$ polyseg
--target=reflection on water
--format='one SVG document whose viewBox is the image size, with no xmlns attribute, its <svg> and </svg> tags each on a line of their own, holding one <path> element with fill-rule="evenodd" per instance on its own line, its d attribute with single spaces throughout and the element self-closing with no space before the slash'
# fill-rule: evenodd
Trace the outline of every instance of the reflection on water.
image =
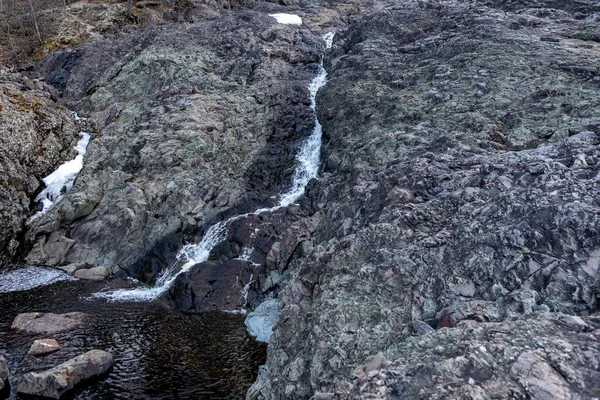
<svg viewBox="0 0 600 400">
<path fill-rule="evenodd" d="M 265 363 L 266 347 L 255 342 L 246 333 L 243 315 L 222 313 L 195 315 L 182 314 L 157 301 L 149 303 L 108 303 L 103 300 L 89 300 L 90 294 L 98 289 L 98 284 L 81 281 L 62 282 L 28 291 L 0 294 L 0 351 L 8 361 L 10 370 L 11 398 L 19 399 L 15 392 L 18 376 L 25 372 L 47 369 L 79 354 L 95 348 L 111 352 L 115 359 L 115 367 L 103 378 L 80 387 L 62 397 L 68 399 L 242 399 L 254 380 L 260 364 Z M 90 323 L 72 331 L 50 335 L 31 335 L 10 330 L 10 325 L 17 313 L 34 311 L 62 313 L 81 310 L 92 315 Z M 33 340 L 45 337 L 55 338 L 64 346 L 62 350 L 47 357 L 37 359 L 26 355 Z"/>
</svg>

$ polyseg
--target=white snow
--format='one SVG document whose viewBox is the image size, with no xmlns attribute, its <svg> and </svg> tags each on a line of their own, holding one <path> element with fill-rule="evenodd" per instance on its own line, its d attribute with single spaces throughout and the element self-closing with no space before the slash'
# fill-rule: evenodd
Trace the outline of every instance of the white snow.
<svg viewBox="0 0 600 400">
<path fill-rule="evenodd" d="M 277 299 L 269 299 L 258 306 L 255 311 L 248 314 L 245 320 L 245 324 L 248 331 L 251 336 L 256 338 L 256 341 L 268 343 L 273 332 L 273 328 L 279 320 L 280 314 L 279 303 Z"/>
<path fill-rule="evenodd" d="M 32 266 L 13 271 L 0 275 L 0 293 L 5 293 L 28 290 L 42 286 L 46 286 L 61 281 L 71 281 L 77 279 L 57 269 L 37 267 Z"/>
<path fill-rule="evenodd" d="M 75 148 L 78 154 L 74 159 L 66 162 L 61 165 L 53 173 L 42 179 L 46 187 L 35 199 L 36 202 L 42 202 L 43 209 L 29 219 L 29 222 L 39 217 L 51 209 L 64 197 L 64 193 L 68 192 L 72 187 L 76 177 L 83 167 L 83 162 L 87 147 L 91 138 L 90 134 L 84 132 L 80 132 L 81 139 L 78 142 Z"/>
<path fill-rule="evenodd" d="M 299 16 L 294 14 L 280 13 L 276 13 L 274 14 L 270 14 L 268 15 L 274 18 L 275 18 L 277 22 L 281 24 L 294 25 L 302 25 L 302 20 Z"/>
</svg>

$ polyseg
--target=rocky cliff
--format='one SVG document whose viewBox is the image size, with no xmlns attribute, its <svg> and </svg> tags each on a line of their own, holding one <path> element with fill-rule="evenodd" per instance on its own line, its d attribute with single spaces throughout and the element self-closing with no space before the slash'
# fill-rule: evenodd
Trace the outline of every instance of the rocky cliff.
<svg viewBox="0 0 600 400">
<path fill-rule="evenodd" d="M 183 233 L 190 233 L 190 241 L 231 207 L 243 208 L 265 203 L 290 181 L 290 167 L 300 138 L 308 135 L 312 129 L 307 90 L 318 60 L 319 43 L 315 36 L 278 24 L 265 14 L 247 11 L 189 26 L 175 25 L 87 43 L 76 50 L 58 53 L 46 61 L 46 79 L 54 82 L 57 75 L 68 76 L 68 84 L 63 92 L 65 100 L 95 123 L 100 134 L 89 146 L 85 167 L 69 196 L 54 212 L 39 220 L 29 233 L 36 246 L 28 258 L 28 262 L 49 264 L 82 263 L 113 266 L 148 280 L 165 264 L 156 261 L 156 255 L 167 263 L 181 245 Z"/>
<path fill-rule="evenodd" d="M 79 130 L 69 110 L 56 104 L 58 94 L 56 89 L 42 81 L 29 79 L 21 74 L 0 68 L 0 235 L 0 269 L 16 260 L 20 252 L 27 218 L 35 212 L 36 206 L 32 199 L 43 189 L 42 179 L 53 171 L 61 162 L 74 156 L 75 152 L 73 148 L 78 138 Z"/>
<path fill-rule="evenodd" d="M 597 198 L 599 138 L 597 91 L 600 83 L 597 32 L 592 6 L 583 2 L 566 6 L 540 2 L 513 2 L 500 8 L 477 3 L 445 2 L 403 3 L 364 17 L 338 34 L 328 59 L 329 81 L 318 98 L 319 113 L 326 137 L 323 176 L 318 185 L 321 217 L 306 254 L 289 265 L 293 277 L 280 294 L 282 316 L 269 346 L 268 363 L 248 398 L 423 398 L 594 397 L 598 390 L 598 327 L 599 203 Z"/>
<path fill-rule="evenodd" d="M 238 2 L 233 9 L 188 18 L 184 22 L 94 37 L 81 45 L 49 54 L 32 72 L 60 90 L 61 103 L 78 112 L 95 132 L 81 173 L 66 198 L 19 235 L 29 263 L 60 266 L 70 264 L 110 267 L 117 276 L 132 276 L 150 283 L 174 260 L 183 243 L 195 243 L 218 221 L 275 204 L 277 195 L 290 187 L 298 148 L 315 127 L 307 89 L 323 55 L 329 83 L 318 92 L 316 105 L 324 136 L 320 178 L 309 183 L 297 205 L 229 220 L 224 237 L 206 260 L 180 275 L 162 299 L 184 312 L 199 312 L 254 307 L 269 296 L 279 299 L 281 315 L 269 344 L 267 362 L 247 397 L 251 399 L 414 398 L 593 398 L 600 394 L 600 317 L 598 313 L 600 249 L 600 127 L 598 93 L 600 81 L 599 5 L 587 0 L 435 1 L 327 1 Z M 267 13 L 286 11 L 302 16 L 303 26 L 279 25 Z M 322 33 L 336 31 L 332 51 L 323 51 Z M 39 189 L 39 176 L 25 173 L 32 185 L 23 202 Z M 71 140 L 57 151 L 66 157 L 76 135 L 69 130 Z M 13 223 L 22 227 L 23 215 Z"/>
</svg>

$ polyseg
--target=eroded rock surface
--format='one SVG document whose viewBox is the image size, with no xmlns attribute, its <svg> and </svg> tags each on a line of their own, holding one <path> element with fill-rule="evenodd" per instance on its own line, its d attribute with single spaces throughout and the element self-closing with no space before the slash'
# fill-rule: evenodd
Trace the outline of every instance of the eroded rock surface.
<svg viewBox="0 0 600 400">
<path fill-rule="evenodd" d="M 478 2 L 402 2 L 359 19 L 335 37 L 333 52 L 326 58 L 329 80 L 316 101 L 326 137 L 323 173 L 312 204 L 321 216 L 318 227 L 289 268 L 292 278 L 280 293 L 281 317 L 270 343 L 267 365 L 249 398 L 322 398 L 459 397 L 486 398 L 516 396 L 546 398 L 552 390 L 567 397 L 590 396 L 597 391 L 597 368 L 586 363 L 597 356 L 600 346 L 596 338 L 599 286 L 598 267 L 600 204 L 597 199 L 600 152 L 597 93 L 600 81 L 597 68 L 599 43 L 588 38 L 597 28 L 584 19 L 598 10 L 592 2 L 580 2 L 574 8 L 533 1 L 507 2 L 503 8 L 488 8 Z M 472 359 L 472 350 L 495 342 L 487 333 L 497 324 L 514 324 L 515 333 L 491 353 L 490 368 Z M 368 357 L 380 353 L 392 363 L 378 380 L 378 370 L 361 369 Z M 568 319 L 581 317 L 586 329 L 562 327 L 560 312 Z M 560 346 L 577 349 L 565 356 Z M 537 373 L 526 369 L 537 364 Z"/>
<path fill-rule="evenodd" d="M 34 312 L 30 313 L 25 313 L 17 315 L 12 323 L 11 328 L 34 334 L 51 334 L 59 332 L 71 330 L 84 323 L 88 316 L 87 314 L 79 312 L 72 312 L 64 314 L 45 313 Z"/>
<path fill-rule="evenodd" d="M 389 365 L 375 370 L 358 380 L 339 383 L 336 391 L 340 398 L 357 398 L 369 395 L 375 398 L 387 398 L 398 396 L 405 398 L 439 398 L 443 397 L 470 398 L 511 398 L 518 394 L 532 399 L 579 398 L 593 398 L 600 387 L 598 380 L 600 373 L 597 368 L 600 351 L 597 343 L 600 327 L 598 318 L 583 318 L 551 313 L 537 313 L 501 323 L 463 321 L 453 328 L 444 328 L 425 336 L 411 337 L 390 347 L 387 353 L 395 361 Z"/>
<path fill-rule="evenodd" d="M 0 269 L 14 258 L 20 245 L 20 238 L 25 228 L 25 221 L 37 210 L 32 198 L 45 186 L 41 179 L 53 172 L 63 161 L 74 157 L 75 153 L 74 147 L 78 139 L 78 129 L 71 113 L 65 108 L 55 103 L 58 94 L 56 89 L 40 80 L 31 80 L 19 74 L 0 69 L 0 259 Z"/>
<path fill-rule="evenodd" d="M 74 51 L 54 54 L 55 60 L 63 59 L 70 69 L 63 100 L 96 122 L 99 135 L 89 146 L 84 168 L 71 192 L 53 211 L 36 221 L 27 238 L 34 247 L 27 262 L 54 265 L 78 263 L 119 268 L 147 281 L 152 281 L 157 272 L 172 261 L 184 234 L 203 233 L 203 228 L 219 219 L 222 212 L 233 207 L 242 209 L 272 202 L 271 196 L 288 185 L 293 171 L 289 168 L 297 150 L 299 140 L 309 135 L 313 126 L 307 87 L 316 71 L 322 39 L 309 31 L 279 24 L 265 13 L 244 11 L 191 25 L 176 25 L 142 31 L 118 38 L 92 40 Z M 48 81 L 56 70 L 45 71 Z"/>
<path fill-rule="evenodd" d="M 57 399 L 66 392 L 82 381 L 101 375 L 109 370 L 114 362 L 113 357 L 110 353 L 100 350 L 93 350 L 76 357 L 49 370 L 41 372 L 31 372 L 23 375 L 19 378 L 17 390 L 20 393 Z"/>
</svg>

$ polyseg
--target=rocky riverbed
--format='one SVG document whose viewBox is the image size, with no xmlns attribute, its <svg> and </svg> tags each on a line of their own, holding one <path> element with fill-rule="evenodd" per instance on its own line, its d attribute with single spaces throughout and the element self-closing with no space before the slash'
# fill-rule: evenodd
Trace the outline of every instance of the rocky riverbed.
<svg viewBox="0 0 600 400">
<path fill-rule="evenodd" d="M 201 380 L 192 379 L 182 388 L 134 375 L 131 388 L 114 377 L 91 385 L 75 396 L 133 395 L 195 397 L 242 396 L 258 373 L 247 399 L 462 398 L 594 398 L 600 396 L 600 316 L 598 312 L 600 249 L 600 104 L 597 97 L 600 86 L 600 6 L 591 1 L 516 0 L 506 1 L 300 1 L 238 3 L 226 10 L 205 2 L 182 23 L 170 23 L 95 36 L 78 46 L 50 53 L 30 71 L 3 75 L 5 115 L 14 114 L 31 127 L 22 162 L 11 160 L 16 141 L 8 139 L 2 163 L 13 163 L 2 178 L 11 230 L 0 238 L 4 260 L 59 267 L 78 278 L 109 279 L 108 283 L 67 281 L 34 290 L 47 300 L 85 286 L 85 295 L 113 293 L 118 288 L 164 287 L 152 302 L 114 304 L 92 296 L 104 324 L 102 337 L 116 328 L 119 312 L 131 312 L 131 327 L 151 313 L 152 322 L 130 334 L 141 336 L 159 332 L 188 350 L 172 350 L 187 357 L 201 357 L 208 348 L 191 344 L 226 326 L 250 353 L 223 353 L 228 361 L 241 360 L 238 384 L 209 393 Z M 63 200 L 39 218 L 25 222 L 37 209 L 32 199 L 43 188 L 39 180 L 73 155 L 80 124 L 93 134 L 82 170 Z M 294 179 L 299 154 L 316 125 L 308 88 L 323 61 L 328 81 L 316 95 L 316 113 L 324 131 L 318 178 L 307 183 L 304 196 L 286 207 L 275 207 Z M 269 343 L 266 360 L 244 331 L 243 316 L 212 317 L 207 312 L 251 310 L 264 303 L 252 327 L 276 320 L 272 336 L 253 333 Z M 119 333 L 118 346 L 81 327 L 79 339 L 111 348 L 120 378 L 134 370 L 122 355 L 140 343 Z M 23 306 L 28 294 L 10 296 L 11 319 L 19 312 L 87 312 L 82 296 L 68 307 Z M 180 251 L 214 234 L 203 260 L 164 286 L 165 278 L 187 261 Z M 15 332 L 6 334 L 16 346 L 3 350 L 14 375 L 29 372 L 30 365 L 10 357 L 11 350 L 25 353 L 29 348 Z M 157 366 L 156 356 L 171 348 L 162 337 L 154 350 L 135 353 L 148 365 Z M 195 376 L 209 364 L 193 362 L 167 368 Z M 14 102 L 14 92 L 49 109 L 44 115 Z M 42 132 L 51 132 L 48 158 L 37 164 Z M 268 14 L 291 13 L 284 25 Z M 330 51 L 321 38 L 336 33 Z M 190 338 L 162 325 L 171 321 Z M 67 109 L 77 111 L 83 121 L 75 122 Z M 93 347 L 80 345 L 79 354 Z"/>
</svg>

